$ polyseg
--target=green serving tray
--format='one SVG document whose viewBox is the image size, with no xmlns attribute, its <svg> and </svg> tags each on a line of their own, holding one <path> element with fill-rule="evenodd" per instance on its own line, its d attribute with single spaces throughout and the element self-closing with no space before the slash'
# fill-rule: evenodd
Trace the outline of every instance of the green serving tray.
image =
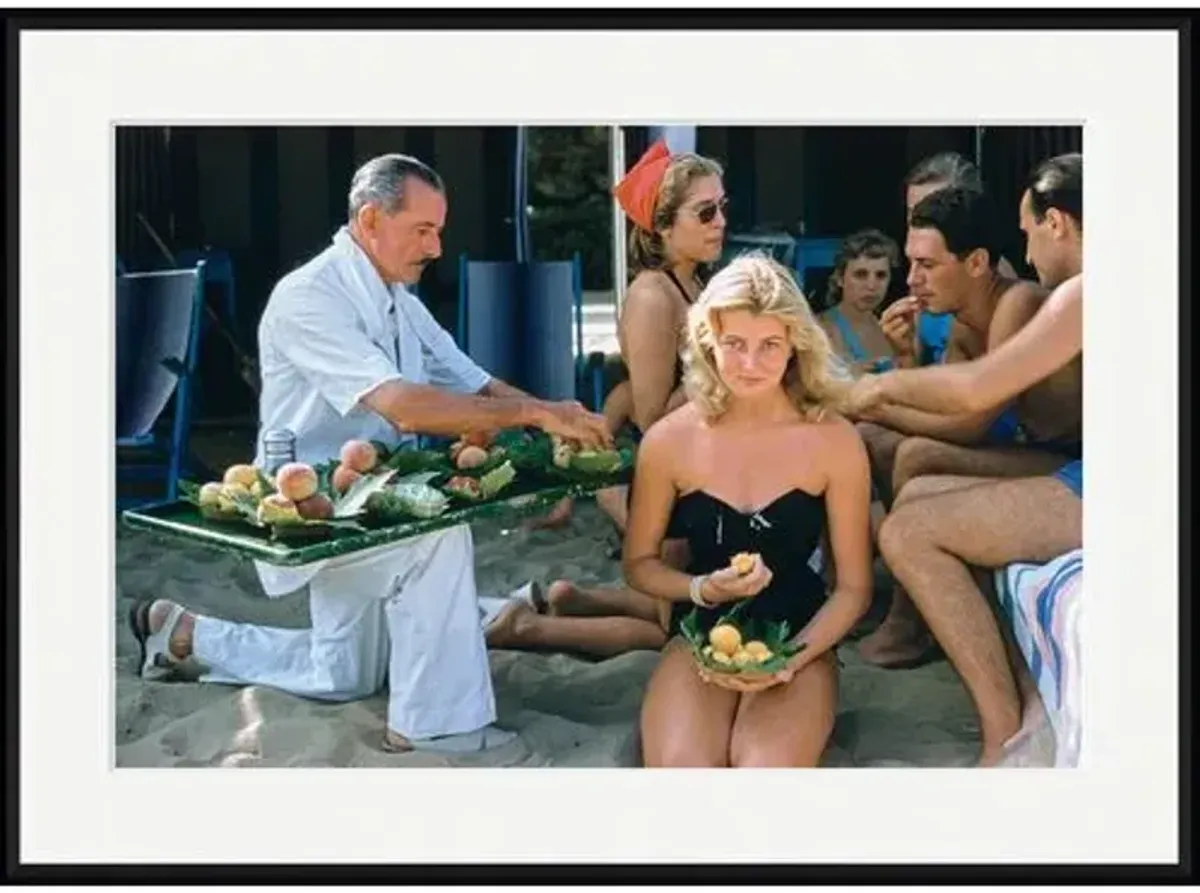
<svg viewBox="0 0 1200 893">
<path fill-rule="evenodd" d="M 549 508 L 565 496 L 578 497 L 590 495 L 599 489 L 628 483 L 631 473 L 619 473 L 612 475 L 596 476 L 595 480 L 548 484 L 545 479 L 518 478 L 495 499 L 473 504 L 452 497 L 448 511 L 432 519 L 415 519 L 398 524 L 376 527 L 364 532 L 334 528 L 316 541 L 284 541 L 275 539 L 269 527 L 260 529 L 242 521 L 212 521 L 201 516 L 197 507 L 186 501 L 163 502 L 124 511 L 121 520 L 131 528 L 148 531 L 279 566 L 297 566 L 344 556 L 498 514 L 511 513 L 514 517 L 532 514 Z"/>
</svg>

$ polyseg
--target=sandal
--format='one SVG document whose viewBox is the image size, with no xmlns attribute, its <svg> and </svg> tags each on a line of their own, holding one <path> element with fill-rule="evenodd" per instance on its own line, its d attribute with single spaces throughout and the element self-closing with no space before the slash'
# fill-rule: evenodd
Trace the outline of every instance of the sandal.
<svg viewBox="0 0 1200 893">
<path fill-rule="evenodd" d="M 181 618 L 187 611 L 182 605 L 174 604 L 165 621 L 157 632 L 150 632 L 149 612 L 157 600 L 143 599 L 133 605 L 128 613 L 129 626 L 139 645 L 140 676 L 147 677 L 154 670 L 173 670 L 183 662 L 170 653 L 170 639 Z"/>
</svg>

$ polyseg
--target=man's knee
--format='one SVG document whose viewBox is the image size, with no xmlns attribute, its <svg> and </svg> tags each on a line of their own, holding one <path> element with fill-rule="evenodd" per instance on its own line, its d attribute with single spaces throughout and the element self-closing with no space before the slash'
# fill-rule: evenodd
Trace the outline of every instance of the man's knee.
<svg viewBox="0 0 1200 893">
<path fill-rule="evenodd" d="M 898 495 L 907 483 L 921 475 L 937 473 L 939 458 L 944 455 L 946 445 L 939 441 L 922 437 L 908 437 L 897 446 L 893 466 L 893 492 Z"/>
<path fill-rule="evenodd" d="M 910 480 L 902 486 L 895 496 L 893 503 L 893 511 L 924 496 L 937 494 L 944 491 L 944 486 L 939 486 L 940 479 L 933 476 L 922 476 Z"/>
<path fill-rule="evenodd" d="M 871 422 L 856 422 L 855 428 L 872 458 L 878 457 L 883 453 L 891 453 L 900 437 L 898 433 L 881 425 Z"/>
<path fill-rule="evenodd" d="M 878 532 L 878 548 L 889 567 L 894 567 L 896 563 L 903 561 L 906 554 L 911 553 L 913 546 L 918 544 L 926 533 L 925 514 L 923 507 L 911 505 L 899 505 L 883 520 Z"/>
</svg>

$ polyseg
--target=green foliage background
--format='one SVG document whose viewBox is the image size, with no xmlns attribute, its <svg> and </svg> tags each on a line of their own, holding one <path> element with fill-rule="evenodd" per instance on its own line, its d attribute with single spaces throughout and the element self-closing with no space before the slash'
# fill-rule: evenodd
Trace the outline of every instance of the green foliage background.
<svg viewBox="0 0 1200 893">
<path fill-rule="evenodd" d="M 580 127 L 532 127 L 529 131 L 529 203 L 532 209 L 529 222 L 534 256 L 536 260 L 569 260 L 577 250 L 581 255 L 583 287 L 588 290 L 612 289 L 611 177 L 608 170 L 609 130 L 605 125 Z"/>
</svg>

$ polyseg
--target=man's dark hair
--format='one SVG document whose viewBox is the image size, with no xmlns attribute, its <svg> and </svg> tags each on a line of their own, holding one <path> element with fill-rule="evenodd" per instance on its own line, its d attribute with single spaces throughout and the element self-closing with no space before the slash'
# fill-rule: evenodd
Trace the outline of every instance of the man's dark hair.
<svg viewBox="0 0 1200 893">
<path fill-rule="evenodd" d="M 445 188 L 440 176 L 430 167 L 414 157 L 400 154 L 387 154 L 370 159 L 355 172 L 350 186 L 348 198 L 348 210 L 350 219 L 354 219 L 361 208 L 370 203 L 378 203 L 386 214 L 391 214 L 403 207 L 405 184 L 409 178 L 414 178 L 444 194 Z"/>
<path fill-rule="evenodd" d="M 1027 184 L 1033 216 L 1040 222 L 1050 208 L 1054 208 L 1074 219 L 1082 229 L 1082 155 L 1078 153 L 1069 153 L 1050 158 L 1040 163 L 1031 174 Z"/>
<path fill-rule="evenodd" d="M 940 183 L 950 187 L 967 188 L 982 191 L 982 181 L 978 166 L 957 152 L 943 152 L 924 159 L 911 170 L 904 182 L 906 187 Z"/>
<path fill-rule="evenodd" d="M 930 194 L 917 203 L 913 210 L 910 225 L 912 229 L 927 228 L 934 229 L 941 233 L 949 251 L 962 261 L 974 250 L 981 249 L 987 250 L 989 267 L 995 267 L 1002 255 L 994 205 L 986 192 L 969 188 L 947 187 Z"/>
</svg>

